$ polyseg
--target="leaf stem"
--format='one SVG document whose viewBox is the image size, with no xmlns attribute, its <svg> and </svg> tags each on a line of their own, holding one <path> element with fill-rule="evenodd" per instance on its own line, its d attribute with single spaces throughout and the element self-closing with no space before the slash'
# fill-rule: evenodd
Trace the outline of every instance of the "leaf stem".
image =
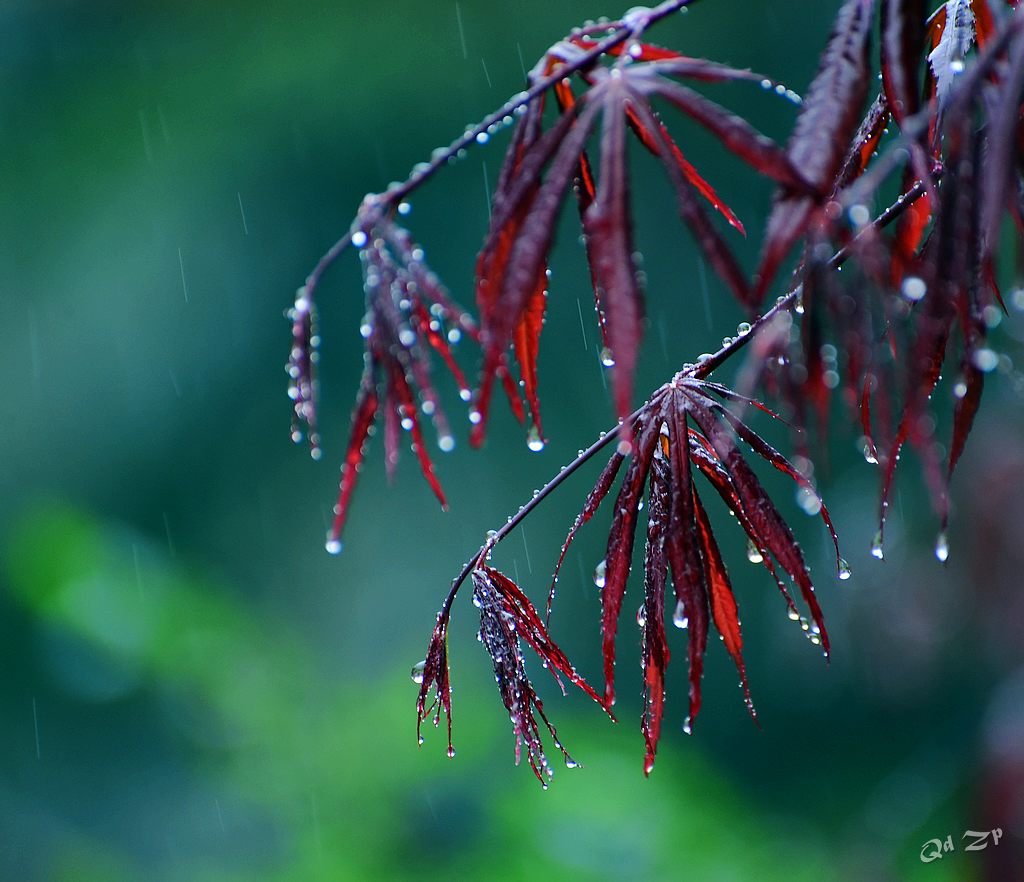
<svg viewBox="0 0 1024 882">
<path fill-rule="evenodd" d="M 600 437 L 571 462 L 560 470 L 557 475 L 544 485 L 542 489 L 517 511 L 515 515 L 508 519 L 504 526 L 490 534 L 487 541 L 474 556 L 467 561 L 453 583 L 439 613 L 439 620 L 447 618 L 455 598 L 461 585 L 470 574 L 488 555 L 493 547 L 512 531 L 545 499 L 579 468 L 614 440 L 621 440 L 620 434 L 638 418 L 641 413 L 651 402 L 647 402 L 635 411 L 626 419 L 607 432 L 602 433 Z M 660 389 L 654 395 L 659 395 Z"/>
<path fill-rule="evenodd" d="M 694 377 L 705 378 L 755 337 L 760 330 L 781 312 L 792 308 L 800 298 L 804 285 L 800 282 L 778 300 L 774 306 L 754 321 L 749 332 L 734 338 L 709 357 L 697 363 L 690 371 Z M 920 198 L 928 190 L 925 182 L 917 181 L 913 186 L 858 232 L 854 238 L 831 256 L 825 265 L 830 269 L 840 266 L 852 253 L 855 246 L 862 237 L 887 226 Z M 933 175 L 936 179 L 942 174 L 940 169 Z"/>
</svg>

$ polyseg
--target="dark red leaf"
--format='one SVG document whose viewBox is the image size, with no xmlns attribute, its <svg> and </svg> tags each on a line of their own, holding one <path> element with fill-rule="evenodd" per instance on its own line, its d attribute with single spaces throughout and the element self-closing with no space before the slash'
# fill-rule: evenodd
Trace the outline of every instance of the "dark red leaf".
<svg viewBox="0 0 1024 882">
<path fill-rule="evenodd" d="M 751 305 L 750 292 L 746 277 L 732 253 L 703 211 L 698 201 L 694 198 L 691 186 L 671 157 L 670 145 L 665 141 L 656 119 L 641 96 L 636 96 L 633 108 L 638 117 L 659 142 L 658 154 L 675 190 L 680 217 L 687 224 L 708 261 L 715 271 L 731 289 L 739 301 L 746 305 Z"/>
<path fill-rule="evenodd" d="M 881 67 L 883 84 L 889 107 L 898 123 L 902 126 L 906 117 L 915 114 L 919 107 L 921 54 L 924 43 L 925 19 L 925 0 L 881 0 Z"/>
<path fill-rule="evenodd" d="M 631 567 L 639 505 L 661 427 L 654 420 L 650 420 L 641 426 L 632 446 L 631 458 L 616 500 L 605 559 L 605 581 L 602 591 L 602 613 L 601 626 L 605 681 L 605 706 L 613 706 L 615 699 L 615 640 L 626 584 Z"/>
<path fill-rule="evenodd" d="M 553 575 L 548 599 L 546 620 L 550 619 L 551 609 L 559 574 L 569 547 L 580 527 L 591 519 L 596 512 L 609 491 L 625 458 L 623 454 L 616 452 L 611 458 L 602 471 L 595 486 L 589 493 L 582 510 L 575 520 L 562 546 L 560 553 Z"/>
<path fill-rule="evenodd" d="M 608 337 L 615 363 L 613 379 L 615 407 L 620 418 L 625 419 L 632 410 L 632 384 L 642 331 L 643 306 L 642 293 L 633 259 L 632 231 L 630 218 L 628 173 L 626 163 L 625 129 L 627 92 L 621 79 L 611 78 L 601 99 L 604 106 L 600 177 L 594 201 L 585 212 L 583 220 L 584 232 L 591 243 L 592 265 L 608 325 Z"/>
<path fill-rule="evenodd" d="M 832 190 L 856 130 L 867 91 L 868 54 L 873 0 L 846 0 L 838 13 L 829 43 L 822 57 L 819 69 L 804 99 L 801 112 L 787 147 L 787 154 L 792 164 L 824 199 Z M 810 221 L 817 200 L 783 189 L 779 193 L 767 224 L 753 299 L 760 301 L 789 249 L 805 231 Z"/>
<path fill-rule="evenodd" d="M 746 705 L 751 716 L 756 720 L 756 714 L 751 697 L 742 652 L 742 638 L 737 606 L 729 577 L 706 512 L 695 491 L 694 500 L 698 532 L 705 572 L 707 576 L 713 621 L 723 640 L 727 650 L 733 658 L 740 676 Z"/>
<path fill-rule="evenodd" d="M 665 698 L 665 672 L 670 659 L 665 630 L 665 598 L 667 567 L 665 536 L 669 521 L 670 493 L 670 469 L 660 450 L 656 448 L 651 468 L 648 513 L 648 528 L 644 564 L 644 601 L 641 610 L 642 644 L 642 661 L 644 672 L 644 707 L 642 726 L 646 747 L 644 774 L 649 775 L 653 767 L 660 734 Z"/>
<path fill-rule="evenodd" d="M 378 399 L 370 368 L 365 373 L 358 394 L 351 422 L 350 434 L 340 481 L 338 498 L 333 523 L 328 539 L 328 549 L 333 552 L 341 550 L 340 538 L 346 518 L 351 497 L 365 452 L 365 443 L 377 412 Z"/>
<path fill-rule="evenodd" d="M 785 151 L 769 138 L 758 131 L 745 120 L 712 101 L 685 87 L 662 78 L 651 80 L 649 88 L 706 128 L 728 149 L 760 173 L 769 177 L 786 187 L 798 191 L 811 189 L 799 170 L 793 166 Z"/>
</svg>

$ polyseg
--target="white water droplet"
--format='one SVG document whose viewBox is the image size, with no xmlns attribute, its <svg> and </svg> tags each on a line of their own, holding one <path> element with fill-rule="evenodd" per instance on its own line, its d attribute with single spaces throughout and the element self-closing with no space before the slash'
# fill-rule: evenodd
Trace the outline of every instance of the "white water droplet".
<svg viewBox="0 0 1024 882">
<path fill-rule="evenodd" d="M 603 347 L 600 353 L 601 364 L 605 367 L 613 367 L 615 364 L 615 360 L 611 350 L 607 347 Z"/>
<path fill-rule="evenodd" d="M 973 355 L 973 362 L 978 369 L 984 372 L 990 372 L 998 366 L 999 360 L 999 356 L 992 350 L 987 348 L 983 348 L 976 351 Z"/>
<path fill-rule="evenodd" d="M 365 246 L 367 242 L 367 235 L 364 231 L 360 230 L 353 233 L 351 240 L 353 245 L 358 248 L 361 248 Z"/>
<path fill-rule="evenodd" d="M 329 538 L 325 544 L 325 548 L 328 553 L 332 555 L 337 555 L 342 551 L 343 545 L 339 539 L 335 538 Z"/>
<path fill-rule="evenodd" d="M 747 557 L 750 562 L 756 564 L 762 563 L 764 559 L 761 552 L 752 540 L 748 540 L 747 549 Z"/>
<path fill-rule="evenodd" d="M 913 302 L 921 300 L 925 295 L 928 287 L 922 278 L 915 276 L 909 276 L 904 279 L 901 287 L 901 291 L 904 297 Z"/>
<path fill-rule="evenodd" d="M 872 556 L 879 560 L 884 559 L 884 551 L 881 531 L 878 531 L 873 538 L 870 551 L 871 551 Z"/>
<path fill-rule="evenodd" d="M 527 446 L 530 451 L 535 452 L 539 452 L 543 450 L 545 446 L 545 442 L 535 424 L 530 426 L 527 437 Z"/>
<path fill-rule="evenodd" d="M 852 571 L 846 559 L 840 558 L 838 565 L 838 578 L 843 581 L 849 580 L 852 575 Z"/>
<path fill-rule="evenodd" d="M 934 552 L 936 557 L 940 562 L 944 563 L 948 560 L 949 554 L 948 535 L 943 531 L 937 536 Z"/>
<path fill-rule="evenodd" d="M 596 587 L 603 588 L 606 582 L 606 560 L 601 560 L 595 568 L 593 580 Z"/>
<path fill-rule="evenodd" d="M 426 660 L 421 660 L 414 665 L 411 670 L 411 678 L 414 683 L 419 684 L 423 683 L 426 664 Z"/>
<path fill-rule="evenodd" d="M 688 616 L 686 615 L 685 606 L 682 601 L 678 601 L 673 616 L 673 625 L 679 629 L 688 629 Z"/>
</svg>

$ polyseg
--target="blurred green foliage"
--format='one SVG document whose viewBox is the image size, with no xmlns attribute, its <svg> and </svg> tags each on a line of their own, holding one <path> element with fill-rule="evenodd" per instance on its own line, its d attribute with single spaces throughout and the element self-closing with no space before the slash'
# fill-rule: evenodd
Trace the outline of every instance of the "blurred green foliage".
<svg viewBox="0 0 1024 882">
<path fill-rule="evenodd" d="M 0 126 L 5 164 L 0 177 L 0 418 L 0 877 L 23 880 L 403 879 L 430 874 L 472 879 L 970 879 L 983 864 L 963 854 L 924 866 L 917 858 L 923 841 L 975 825 L 989 702 L 1021 658 L 993 633 L 973 590 L 974 504 L 967 498 L 947 570 L 926 559 L 932 521 L 910 469 L 885 568 L 868 561 L 876 479 L 845 437 L 836 440 L 824 486 L 856 577 L 842 586 L 829 574 L 827 540 L 809 519 L 800 533 L 819 581 L 836 653 L 829 667 L 788 621 L 777 593 L 744 560 L 742 536 L 724 522 L 722 538 L 736 581 L 761 732 L 748 723 L 725 652 L 710 652 L 705 707 L 692 739 L 680 733 L 685 685 L 675 670 L 658 767 L 642 779 L 638 684 L 624 685 L 618 727 L 581 699 L 544 692 L 552 718 L 583 770 L 559 772 L 547 794 L 512 759 L 511 736 L 466 604 L 456 608 L 452 641 L 456 759 L 449 762 L 436 732 L 417 750 L 410 666 L 422 656 L 435 611 L 452 576 L 485 531 L 505 516 L 610 421 L 590 316 L 585 269 L 568 222 L 558 254 L 541 367 L 549 447 L 528 455 L 520 431 L 500 408 L 485 452 L 458 451 L 438 464 L 454 510 L 443 519 L 409 461 L 390 490 L 373 445 L 340 559 L 327 558 L 322 541 L 360 360 L 358 271 L 351 260 L 330 274 L 322 299 L 325 462 L 316 465 L 290 443 L 283 363 L 289 340 L 283 312 L 310 265 L 346 226 L 363 192 L 382 187 L 521 87 L 522 68 L 576 22 L 617 9 L 584 0 L 505 2 L 87 3 L 7 3 L 0 12 Z M 648 342 L 636 385 L 645 389 L 731 331 L 740 317 L 675 224 L 663 189 L 638 160 L 639 234 L 650 282 Z M 765 71 L 800 90 L 812 75 L 833 4 L 708 1 L 660 28 L 656 38 L 686 51 Z M 410 227 L 458 298 L 469 302 L 473 258 L 486 224 L 485 182 L 498 174 L 499 143 L 443 175 L 416 197 Z M 597 604 L 589 574 L 601 554 L 600 525 L 581 537 L 563 576 L 553 630 L 584 671 L 596 676 Z M 548 502 L 497 554 L 536 598 L 587 485 L 584 477 Z M 752 260 L 769 194 L 694 133 L 688 152 L 753 231 L 740 253 Z M 793 121 L 794 107 L 754 88 L 719 95 L 781 140 Z M 997 599 L 1013 577 L 1012 511 L 1000 555 L 1011 563 L 984 586 Z M 1001 425 L 984 419 L 972 446 L 983 449 Z M 1008 445 L 999 461 L 1014 468 L 1020 448 Z M 463 413 L 452 388 L 445 390 L 452 417 Z M 980 473 L 965 462 L 964 486 Z"/>
</svg>

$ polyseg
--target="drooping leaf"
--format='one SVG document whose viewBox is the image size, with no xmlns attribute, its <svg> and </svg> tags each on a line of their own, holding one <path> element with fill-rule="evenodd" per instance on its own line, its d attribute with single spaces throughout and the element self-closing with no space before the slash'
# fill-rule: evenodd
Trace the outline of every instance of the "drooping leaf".
<svg viewBox="0 0 1024 882">
<path fill-rule="evenodd" d="M 856 130 L 867 91 L 868 54 L 873 0 L 846 0 L 837 15 L 830 40 L 821 60 L 819 69 L 806 95 L 793 133 L 787 146 L 787 154 L 792 164 L 817 191 L 821 200 L 831 192 Z M 818 199 L 783 188 L 778 194 L 767 224 L 754 293 L 755 299 L 760 301 L 790 248 L 807 229 Z"/>
<path fill-rule="evenodd" d="M 583 217 L 584 232 L 592 244 L 593 268 L 601 301 L 608 323 L 608 337 L 615 364 L 613 381 L 615 406 L 620 418 L 625 419 L 632 410 L 632 383 L 642 331 L 643 308 L 642 292 L 633 258 L 632 225 L 630 217 L 628 175 L 625 152 L 625 110 L 628 94 L 620 78 L 613 78 L 605 88 L 600 177 L 595 197 Z"/>
<path fill-rule="evenodd" d="M 482 564 L 473 570 L 474 602 L 480 610 L 480 641 L 491 657 L 498 689 L 511 719 L 516 740 L 516 763 L 520 763 L 521 747 L 525 742 L 529 764 L 544 788 L 553 773 L 544 752 L 536 714 L 540 717 L 569 768 L 577 765 L 562 745 L 526 672 L 521 641 L 525 641 L 538 655 L 558 682 L 560 673 L 600 704 L 602 700 L 576 671 L 559 647 L 555 644 L 532 604 L 515 583 L 490 566 Z"/>
<path fill-rule="evenodd" d="M 341 539 L 370 431 L 377 416 L 384 415 L 385 467 L 390 478 L 397 464 L 402 433 L 408 431 L 421 472 L 444 509 L 446 502 L 427 449 L 419 413 L 427 414 L 437 432 L 440 450 L 452 450 L 454 440 L 431 375 L 430 351 L 438 351 L 464 393 L 466 382 L 454 359 L 449 342 L 465 333 L 475 337 L 475 323 L 451 298 L 423 261 L 423 250 L 413 243 L 407 232 L 387 219 L 359 237 L 367 309 L 361 330 L 366 344 L 365 367 L 355 407 L 327 547 L 334 554 L 342 549 Z"/>
<path fill-rule="evenodd" d="M 898 123 L 902 126 L 906 117 L 915 114 L 919 108 L 921 52 L 923 47 L 925 26 L 924 0 L 881 0 L 881 66 L 883 85 L 889 108 Z"/>
</svg>

